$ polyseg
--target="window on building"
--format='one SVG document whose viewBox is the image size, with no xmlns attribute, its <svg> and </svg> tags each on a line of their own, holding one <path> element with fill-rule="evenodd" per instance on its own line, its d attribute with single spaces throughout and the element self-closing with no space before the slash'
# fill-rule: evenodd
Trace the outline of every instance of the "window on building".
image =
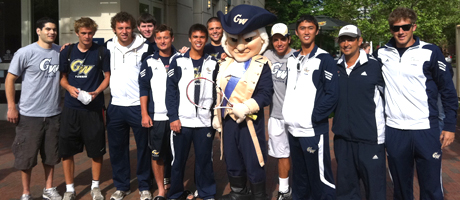
<svg viewBox="0 0 460 200">
<path fill-rule="evenodd" d="M 59 7 L 59 0 L 32 0 L 32 14 L 33 12 L 32 18 L 31 29 L 33 32 L 32 37 L 32 41 L 34 42 L 38 40 L 38 37 L 36 33 L 35 35 L 35 22 L 39 19 L 43 17 L 49 17 L 57 21 L 57 30 L 59 30 L 59 11 L 58 13 Z M 59 44 L 59 34 L 58 34 L 55 40 L 55 44 Z"/>
<path fill-rule="evenodd" d="M 0 56 L 1 62 L 6 63 L 10 62 L 14 53 L 21 47 L 21 5 L 20 1 L 16 0 L 0 0 Z"/>
</svg>

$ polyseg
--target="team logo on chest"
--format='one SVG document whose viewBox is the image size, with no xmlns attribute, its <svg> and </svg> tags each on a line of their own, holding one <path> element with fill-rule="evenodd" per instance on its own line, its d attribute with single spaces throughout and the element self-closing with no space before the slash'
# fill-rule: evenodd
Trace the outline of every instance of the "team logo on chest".
<svg viewBox="0 0 460 200">
<path fill-rule="evenodd" d="M 280 63 L 274 63 L 272 66 L 273 70 L 272 68 L 272 73 L 273 77 L 275 77 L 277 79 L 285 80 L 287 75 L 287 71 L 284 69 L 283 71 L 282 66 L 284 64 Z"/>
<path fill-rule="evenodd" d="M 84 60 L 78 59 L 74 59 L 76 60 L 73 60 L 70 66 L 72 71 L 72 72 L 76 72 L 75 78 L 87 78 L 88 73 L 94 68 L 94 65 L 84 65 Z"/>
<path fill-rule="evenodd" d="M 49 73 L 45 76 L 48 77 L 55 77 L 55 75 L 59 68 L 59 65 L 57 64 L 51 64 L 51 58 L 44 58 L 40 63 L 39 67 L 41 71 Z"/>
</svg>

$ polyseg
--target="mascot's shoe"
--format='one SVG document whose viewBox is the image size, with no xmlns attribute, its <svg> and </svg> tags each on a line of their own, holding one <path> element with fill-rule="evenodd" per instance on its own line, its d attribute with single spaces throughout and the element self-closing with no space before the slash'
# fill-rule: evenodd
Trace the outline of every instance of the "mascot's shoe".
<svg viewBox="0 0 460 200">
<path fill-rule="evenodd" d="M 252 200 L 252 196 L 249 192 L 246 186 L 247 179 L 244 175 L 244 177 L 240 176 L 229 176 L 230 187 L 232 191 L 228 194 L 221 197 L 219 200 Z"/>
<path fill-rule="evenodd" d="M 218 200 L 252 200 L 252 195 L 249 193 L 239 193 L 231 191 L 229 194 L 223 196 Z"/>
<path fill-rule="evenodd" d="M 191 200 L 195 199 L 192 193 L 193 192 L 191 192 L 187 190 L 185 190 L 179 197 L 175 199 L 170 198 L 167 200 Z"/>
<path fill-rule="evenodd" d="M 251 183 L 251 187 L 252 199 L 255 200 L 268 200 L 268 195 L 267 197 L 266 190 L 265 181 L 261 181 L 263 182 L 255 183 L 256 184 Z"/>
</svg>

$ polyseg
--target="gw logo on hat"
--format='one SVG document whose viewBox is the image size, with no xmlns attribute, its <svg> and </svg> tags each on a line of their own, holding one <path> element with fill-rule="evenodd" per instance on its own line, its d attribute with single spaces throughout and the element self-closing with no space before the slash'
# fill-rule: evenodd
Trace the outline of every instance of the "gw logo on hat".
<svg viewBox="0 0 460 200">
<path fill-rule="evenodd" d="M 223 30 L 228 33 L 234 35 L 245 34 L 258 29 L 264 27 L 269 24 L 275 22 L 277 18 L 276 16 L 265 9 L 260 7 L 244 4 L 236 6 L 225 15 L 219 10 L 217 14 L 221 22 Z"/>
<path fill-rule="evenodd" d="M 245 25 L 244 24 L 248 21 L 248 19 L 244 19 L 240 18 L 243 16 L 241 14 L 237 14 L 234 18 L 234 20 L 232 20 L 236 23 Z"/>
</svg>

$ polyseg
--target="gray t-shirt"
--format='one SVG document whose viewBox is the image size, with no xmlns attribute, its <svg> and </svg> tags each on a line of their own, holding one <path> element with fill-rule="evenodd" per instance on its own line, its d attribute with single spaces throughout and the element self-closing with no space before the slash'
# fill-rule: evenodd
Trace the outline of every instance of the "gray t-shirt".
<svg viewBox="0 0 460 200">
<path fill-rule="evenodd" d="M 17 76 L 22 76 L 22 81 L 21 96 L 18 105 L 19 113 L 22 115 L 32 117 L 50 117 L 61 113 L 60 102 L 60 87 L 59 83 L 60 79 L 59 64 L 59 54 L 60 46 L 55 44 L 54 43 L 51 49 L 45 49 L 41 47 L 36 42 L 19 49 L 16 53 L 15 53 L 10 64 L 8 72 Z"/>
<path fill-rule="evenodd" d="M 291 49 L 286 55 L 282 57 L 278 56 L 274 50 L 267 50 L 263 55 L 271 61 L 272 65 L 272 78 L 273 82 L 274 92 L 272 99 L 272 103 L 270 107 L 270 116 L 279 119 L 283 120 L 282 110 L 285 94 L 286 89 L 287 71 L 287 60 L 291 54 L 297 50 Z"/>
</svg>

